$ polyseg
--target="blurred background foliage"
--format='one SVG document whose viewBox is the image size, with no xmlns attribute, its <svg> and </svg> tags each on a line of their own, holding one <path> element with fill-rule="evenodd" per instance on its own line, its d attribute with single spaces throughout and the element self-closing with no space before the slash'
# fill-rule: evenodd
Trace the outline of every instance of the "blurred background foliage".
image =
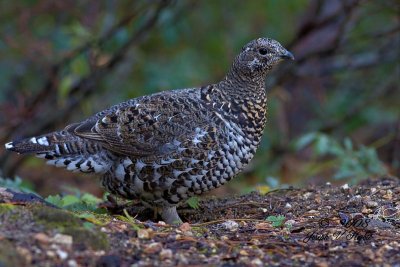
<svg viewBox="0 0 400 267">
<path fill-rule="evenodd" d="M 284 63 L 267 77 L 269 101 L 268 122 L 262 144 L 250 166 L 233 182 L 216 192 L 220 194 L 233 191 L 244 192 L 257 186 L 262 189 L 288 184 L 296 185 L 313 182 L 356 182 L 361 179 L 387 173 L 400 176 L 400 63 L 400 3 L 395 0 L 376 1 L 360 0 L 310 0 L 282 1 L 278 0 L 230 1 L 107 0 L 95 1 L 82 0 L 62 1 L 44 0 L 4 1 L 0 2 L 0 144 L 11 140 L 49 132 L 86 117 L 111 105 L 127 99 L 164 90 L 198 86 L 218 81 L 223 77 L 241 47 L 254 38 L 265 36 L 277 39 L 296 55 L 296 61 Z M 45 195 L 56 193 L 71 185 L 101 196 L 96 179 L 50 167 L 44 167 L 45 163 L 33 157 L 24 157 L 6 152 L 0 145 L 0 168 L 3 177 L 21 177 L 37 191 Z"/>
</svg>

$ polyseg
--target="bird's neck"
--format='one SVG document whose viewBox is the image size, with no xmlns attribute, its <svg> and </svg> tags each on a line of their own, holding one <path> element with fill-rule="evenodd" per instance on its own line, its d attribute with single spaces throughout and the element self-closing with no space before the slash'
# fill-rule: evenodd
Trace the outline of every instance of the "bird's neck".
<svg viewBox="0 0 400 267">
<path fill-rule="evenodd" d="M 266 122 L 266 110 L 267 98 L 265 90 L 265 81 L 266 73 L 255 75 L 247 73 L 242 73 L 235 69 L 231 69 L 227 76 L 217 86 L 224 100 L 230 103 L 231 109 L 230 113 L 235 119 L 240 127 L 246 132 L 253 137 L 256 142 L 259 142 Z"/>
<path fill-rule="evenodd" d="M 218 83 L 217 87 L 221 89 L 221 93 L 223 93 L 229 100 L 233 104 L 241 104 L 248 101 L 253 102 L 258 104 L 262 104 L 266 101 L 265 82 L 266 72 L 264 73 L 246 72 L 239 69 L 236 69 L 235 65 L 233 65 L 227 75 L 222 81 Z"/>
</svg>

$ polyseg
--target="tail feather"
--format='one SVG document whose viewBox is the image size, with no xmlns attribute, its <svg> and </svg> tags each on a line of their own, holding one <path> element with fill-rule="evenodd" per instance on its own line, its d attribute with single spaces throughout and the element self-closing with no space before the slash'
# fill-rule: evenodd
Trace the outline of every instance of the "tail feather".
<svg viewBox="0 0 400 267">
<path fill-rule="evenodd" d="M 33 137 L 28 139 L 24 139 L 7 143 L 5 146 L 6 149 L 12 151 L 22 154 L 38 153 L 42 153 L 47 152 L 54 150 L 54 144 L 50 143 L 49 138 L 46 136 L 41 136 L 39 137 Z"/>
<path fill-rule="evenodd" d="M 108 152 L 101 149 L 96 145 L 91 143 L 88 141 L 72 135 L 66 132 L 55 132 L 49 134 L 15 141 L 5 144 L 5 149 L 22 154 L 36 154 L 37 157 L 47 159 L 47 164 L 65 168 L 71 171 L 80 171 L 85 173 L 89 173 L 93 172 L 98 173 L 104 173 L 109 170 L 112 164 L 112 155 Z"/>
</svg>

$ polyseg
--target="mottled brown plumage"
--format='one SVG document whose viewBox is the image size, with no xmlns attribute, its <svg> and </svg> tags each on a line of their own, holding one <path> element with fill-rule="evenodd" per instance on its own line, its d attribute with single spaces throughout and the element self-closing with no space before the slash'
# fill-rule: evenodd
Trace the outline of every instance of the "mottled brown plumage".
<svg viewBox="0 0 400 267">
<path fill-rule="evenodd" d="M 166 223 L 181 222 L 176 210 L 176 205 L 191 196 L 205 192 L 218 187 L 231 179 L 247 165 L 254 155 L 261 139 L 266 120 L 265 76 L 270 69 L 283 58 L 294 59 L 292 55 L 277 42 L 267 38 L 260 38 L 247 44 L 236 58 L 226 77 L 221 82 L 198 88 L 183 89 L 163 92 L 130 100 L 112 107 L 93 116 L 82 122 L 70 125 L 61 131 L 6 144 L 7 149 L 21 153 L 33 153 L 48 160 L 48 163 L 74 171 L 102 174 L 102 185 L 110 192 L 128 199 L 139 198 L 145 204 L 159 211 Z"/>
</svg>

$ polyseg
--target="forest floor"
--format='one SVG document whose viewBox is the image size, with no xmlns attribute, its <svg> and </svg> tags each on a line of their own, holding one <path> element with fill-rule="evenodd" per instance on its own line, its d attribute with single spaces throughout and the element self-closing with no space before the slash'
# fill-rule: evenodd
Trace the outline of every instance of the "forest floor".
<svg viewBox="0 0 400 267">
<path fill-rule="evenodd" d="M 150 211 L 144 211 L 135 219 L 135 208 L 113 208 L 114 215 L 100 215 L 67 211 L 39 203 L 35 197 L 16 193 L 4 188 L 0 189 L 0 225 L 0 266 L 184 266 L 322 266 L 400 266 L 400 179 L 393 177 L 382 177 L 378 179 L 368 179 L 355 186 L 334 186 L 329 184 L 298 189 L 294 188 L 270 191 L 266 194 L 253 193 L 227 198 L 207 198 L 200 201 L 198 210 L 187 206 L 181 207 L 178 211 L 185 223 L 177 227 L 149 221 Z M 137 218 L 148 220 L 141 223 Z"/>
</svg>

